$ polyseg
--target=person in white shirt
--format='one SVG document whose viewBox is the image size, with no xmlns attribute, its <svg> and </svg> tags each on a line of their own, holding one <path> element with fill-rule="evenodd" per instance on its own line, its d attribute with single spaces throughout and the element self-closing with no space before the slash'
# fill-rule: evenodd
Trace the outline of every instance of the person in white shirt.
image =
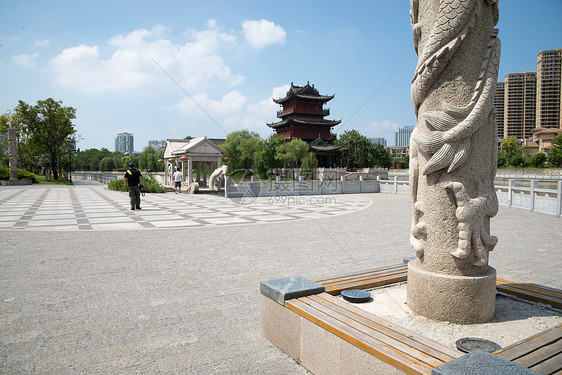
<svg viewBox="0 0 562 375">
<path fill-rule="evenodd" d="M 182 174 L 178 168 L 176 168 L 176 170 L 173 175 L 174 179 L 174 190 L 176 194 L 180 192 L 182 181 Z"/>
</svg>

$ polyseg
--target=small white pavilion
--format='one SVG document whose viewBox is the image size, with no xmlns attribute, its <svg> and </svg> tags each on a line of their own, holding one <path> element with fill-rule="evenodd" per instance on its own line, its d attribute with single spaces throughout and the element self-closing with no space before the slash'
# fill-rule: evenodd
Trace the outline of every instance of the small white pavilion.
<svg viewBox="0 0 562 375">
<path fill-rule="evenodd" d="M 188 140 L 168 139 L 165 146 L 163 156 L 166 164 L 164 182 L 168 186 L 173 186 L 173 174 L 176 167 L 180 167 L 183 175 L 182 181 L 189 186 L 192 182 L 197 181 L 201 187 L 207 187 L 207 174 L 212 173 L 215 169 L 220 167 L 223 156 L 225 151 L 212 141 L 206 137 L 199 137 Z M 193 174 L 194 167 L 196 171 L 195 177 Z"/>
</svg>

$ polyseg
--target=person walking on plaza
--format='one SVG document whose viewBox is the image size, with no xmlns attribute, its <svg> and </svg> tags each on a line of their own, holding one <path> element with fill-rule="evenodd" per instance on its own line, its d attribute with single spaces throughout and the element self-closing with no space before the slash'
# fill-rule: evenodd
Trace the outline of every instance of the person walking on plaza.
<svg viewBox="0 0 562 375">
<path fill-rule="evenodd" d="M 181 187 L 182 183 L 182 174 L 179 169 L 180 168 L 176 168 L 174 175 L 173 173 L 174 181 L 174 190 L 176 194 L 180 192 Z"/>
<path fill-rule="evenodd" d="M 129 163 L 129 168 L 126 172 L 124 178 L 124 187 L 128 186 L 129 190 L 129 194 L 130 200 L 131 210 L 141 209 L 140 205 L 141 201 L 140 198 L 141 193 L 140 189 L 140 185 L 144 184 L 144 180 L 139 170 L 135 168 L 135 163 Z"/>
</svg>

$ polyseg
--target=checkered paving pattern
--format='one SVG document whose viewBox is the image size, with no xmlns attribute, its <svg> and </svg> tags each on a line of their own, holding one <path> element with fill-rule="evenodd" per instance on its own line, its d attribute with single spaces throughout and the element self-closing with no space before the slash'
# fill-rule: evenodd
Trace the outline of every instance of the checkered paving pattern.
<svg viewBox="0 0 562 375">
<path fill-rule="evenodd" d="M 103 230 L 130 230 L 248 224 L 321 218 L 344 214 L 369 207 L 373 201 L 362 195 L 300 196 L 294 197 L 264 197 L 252 199 L 227 199 L 221 196 L 212 195 L 160 194 L 147 194 L 141 200 L 142 210 L 130 210 L 128 193 L 111 191 L 103 185 L 88 181 L 77 180 L 75 186 L 48 186 L 0 187 L 0 229 L 48 231 Z"/>
</svg>

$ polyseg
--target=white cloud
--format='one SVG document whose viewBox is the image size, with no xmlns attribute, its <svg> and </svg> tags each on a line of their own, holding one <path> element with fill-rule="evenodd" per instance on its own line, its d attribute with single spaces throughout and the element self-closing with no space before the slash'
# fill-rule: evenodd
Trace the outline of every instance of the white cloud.
<svg viewBox="0 0 562 375">
<path fill-rule="evenodd" d="M 272 44 L 284 44 L 286 40 L 286 32 L 282 27 L 273 23 L 273 22 L 262 19 L 258 21 L 252 20 L 246 20 L 242 22 L 245 37 L 251 46 L 255 48 L 263 48 Z"/>
<path fill-rule="evenodd" d="M 50 42 L 50 40 L 46 39 L 42 40 L 38 40 L 34 42 L 34 45 L 37 47 L 45 47 L 49 46 Z"/>
<path fill-rule="evenodd" d="M 210 99 L 206 94 L 199 94 L 193 95 L 193 100 L 187 96 L 179 102 L 163 109 L 168 110 L 176 110 L 185 115 L 192 116 L 210 117 L 226 129 L 239 129 L 243 128 L 257 131 L 263 135 L 270 132 L 264 123 L 274 120 L 276 112 L 280 109 L 279 105 L 273 102 L 272 98 L 284 97 L 290 86 L 284 85 L 279 87 L 273 87 L 271 95 L 264 99 L 256 102 L 248 103 L 247 97 L 235 90 L 228 93 L 219 100 Z"/>
<path fill-rule="evenodd" d="M 220 32 L 211 21 L 207 24 L 212 28 L 203 31 L 189 30 L 185 36 L 191 40 L 181 45 L 164 38 L 169 29 L 161 25 L 154 26 L 151 30 L 143 29 L 135 30 L 129 33 L 117 35 L 106 42 L 112 53 L 106 60 L 100 57 L 100 47 L 83 45 L 67 48 L 50 61 L 50 66 L 58 84 L 81 91 L 97 93 L 145 88 L 149 85 L 164 82 L 166 78 L 151 59 L 155 61 L 171 76 L 185 88 L 191 90 L 211 81 L 216 81 L 221 85 L 232 87 L 244 81 L 245 77 L 238 74 L 233 74 L 219 53 L 219 48 L 224 44 L 233 44 L 237 41 L 234 36 Z"/>
<path fill-rule="evenodd" d="M 248 104 L 241 113 L 243 115 L 236 114 L 225 119 L 224 123 L 227 128 L 238 129 L 243 128 L 256 131 L 263 136 L 267 136 L 272 131 L 266 126 L 266 122 L 271 122 L 275 120 L 276 112 L 281 109 L 279 105 L 273 102 L 272 98 L 276 98 L 284 97 L 290 86 L 286 85 L 272 88 L 272 94 L 266 98 L 260 101 Z"/>
<path fill-rule="evenodd" d="M 33 53 L 35 54 L 26 54 L 16 55 L 11 57 L 13 63 L 22 67 L 27 68 L 32 68 L 36 65 L 39 54 L 37 53 Z"/>
<path fill-rule="evenodd" d="M 179 110 L 182 114 L 191 115 L 199 113 L 204 114 L 203 109 L 209 116 L 224 116 L 230 113 L 238 112 L 243 109 L 246 103 L 247 98 L 237 90 L 224 94 L 220 100 L 214 100 L 209 98 L 207 94 L 202 93 L 194 95 L 191 97 L 185 97 L 179 102 L 166 108 L 168 110 Z"/>
</svg>

